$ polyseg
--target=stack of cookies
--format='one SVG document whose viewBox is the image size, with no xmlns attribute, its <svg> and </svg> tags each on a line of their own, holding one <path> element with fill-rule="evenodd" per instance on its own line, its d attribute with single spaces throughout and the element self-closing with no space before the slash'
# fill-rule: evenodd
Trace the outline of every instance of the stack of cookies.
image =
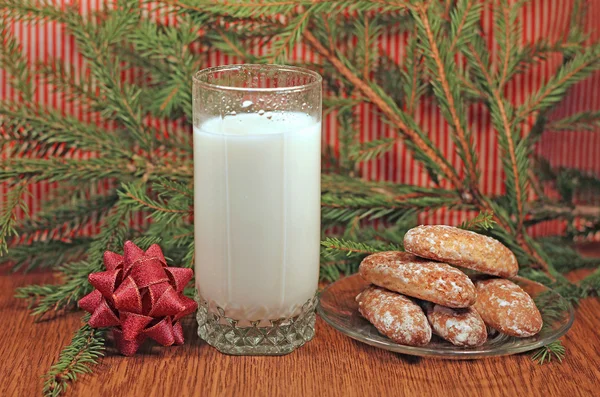
<svg viewBox="0 0 600 397">
<path fill-rule="evenodd" d="M 372 284 L 356 297 L 361 315 L 374 325 L 380 332 L 395 342 L 403 345 L 420 346 L 428 344 L 433 333 L 457 346 L 479 346 L 485 343 L 488 334 L 486 326 L 508 335 L 518 337 L 530 337 L 542 329 L 542 318 L 531 297 L 516 284 L 506 279 L 517 275 L 518 264 L 513 253 L 497 240 L 469 231 L 442 225 L 416 227 L 408 231 L 404 238 L 404 247 L 407 252 L 381 252 L 366 257 L 360 265 L 359 272 L 364 279 Z M 470 269 L 493 276 L 472 281 L 465 273 L 453 266 Z"/>
</svg>

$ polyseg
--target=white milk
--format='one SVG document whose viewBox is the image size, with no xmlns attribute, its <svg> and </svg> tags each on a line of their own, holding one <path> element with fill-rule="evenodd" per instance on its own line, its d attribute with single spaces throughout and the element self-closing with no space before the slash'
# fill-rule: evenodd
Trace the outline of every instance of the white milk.
<svg viewBox="0 0 600 397">
<path fill-rule="evenodd" d="M 275 319 L 297 314 L 304 303 L 314 296 L 318 284 L 320 231 L 320 140 L 321 124 L 308 115 L 290 112 L 269 114 L 242 114 L 232 117 L 210 119 L 194 129 L 195 237 L 195 251 L 196 285 L 201 296 L 210 302 L 224 308 L 228 317 L 241 320 Z"/>
</svg>

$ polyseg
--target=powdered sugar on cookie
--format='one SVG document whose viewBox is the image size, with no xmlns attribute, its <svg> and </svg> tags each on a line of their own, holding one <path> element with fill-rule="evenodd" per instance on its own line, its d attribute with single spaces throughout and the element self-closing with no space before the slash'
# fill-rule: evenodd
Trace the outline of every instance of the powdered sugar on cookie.
<svg viewBox="0 0 600 397">
<path fill-rule="evenodd" d="M 359 272 L 364 279 L 376 285 L 410 296 L 451 307 L 467 307 L 473 304 L 476 296 L 474 286 L 470 279 L 461 271 L 446 264 L 418 258 L 413 255 L 402 252 L 381 252 L 366 257 L 362 262 L 359 268 Z"/>
<path fill-rule="evenodd" d="M 476 283 L 478 298 L 474 307 L 479 313 L 487 325 L 509 335 L 519 337 L 526 337 L 534 335 L 540 331 L 543 324 L 541 316 L 531 297 L 517 285 L 509 280 L 497 279 L 481 281 Z"/>
<path fill-rule="evenodd" d="M 383 334 L 398 343 L 406 345 L 419 346 L 429 343 L 431 336 L 431 329 L 421 308 L 410 299 L 402 295 L 372 285 L 356 297 L 359 307 L 359 312 Z"/>
<path fill-rule="evenodd" d="M 490 237 L 473 232 L 445 225 L 431 225 L 429 226 L 419 226 L 409 230 L 404 236 L 404 246 L 407 252 L 426 258 L 436 260 L 486 273 L 503 277 L 511 277 L 517 274 L 518 266 L 515 256 L 510 250 L 498 241 Z"/>
<path fill-rule="evenodd" d="M 487 333 L 485 324 L 479 314 L 473 308 L 461 309 L 453 309 L 437 305 L 429 304 L 427 311 L 427 317 L 434 333 L 457 346 L 481 346 L 487 339 Z"/>
</svg>

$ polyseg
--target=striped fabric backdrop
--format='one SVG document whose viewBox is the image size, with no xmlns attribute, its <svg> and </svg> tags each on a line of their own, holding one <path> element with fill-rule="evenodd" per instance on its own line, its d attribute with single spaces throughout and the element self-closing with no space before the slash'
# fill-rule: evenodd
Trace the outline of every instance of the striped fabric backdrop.
<svg viewBox="0 0 600 397">
<path fill-rule="evenodd" d="M 554 167 L 574 167 L 600 176 L 600 159 L 596 156 L 600 149 L 600 131 L 545 131 L 536 149 L 537 153 L 547 158 Z M 58 57 L 73 65 L 78 73 L 86 70 L 85 62 L 78 53 L 75 42 L 60 24 L 50 23 L 34 25 L 17 23 L 11 27 L 32 64 Z M 523 26 L 522 39 L 524 43 L 539 39 L 558 40 L 568 30 L 573 0 L 530 0 L 521 12 L 520 19 Z M 487 110 L 483 106 L 475 105 L 469 111 L 469 122 L 474 133 L 482 176 L 481 190 L 489 194 L 502 194 L 505 190 L 498 144 Z M 427 185 L 431 183 L 424 169 L 412 158 L 405 145 L 398 142 L 391 152 L 380 158 L 361 165 L 362 176 L 371 180 L 386 180 L 410 184 Z M 416 119 L 453 165 L 458 166 L 460 162 L 450 135 L 450 129 L 433 102 L 424 100 L 416 110 Z M 552 55 L 523 74 L 518 75 L 506 86 L 506 96 L 517 105 L 547 80 L 561 64 L 561 55 Z M 600 109 L 600 72 L 576 86 L 569 93 L 566 100 L 552 113 L 551 118 L 561 118 L 577 112 Z M 359 107 L 360 139 L 364 141 L 395 135 L 394 131 L 381 121 L 372 105 L 364 104 Z M 86 121 L 101 123 L 97 115 L 86 113 L 74 104 L 62 101 L 60 95 L 53 94 L 51 87 L 39 86 L 34 99 L 39 103 L 55 107 Z M 381 49 L 397 62 L 401 62 L 405 51 L 406 36 L 383 35 L 379 43 Z M 464 212 L 440 210 L 422 217 L 421 222 L 455 224 L 462 222 L 469 214 Z M 49 197 L 56 188 L 54 184 L 41 183 L 30 187 L 29 206 L 33 214 L 39 210 L 41 201 Z M 590 41 L 600 38 L 600 29 L 593 22 L 600 20 L 600 0 L 587 0 L 586 30 L 591 34 Z M 338 147 L 335 114 L 329 114 L 324 122 L 323 144 Z M 493 37 L 493 15 L 491 9 L 485 9 L 482 26 L 494 55 L 499 47 Z M 548 222 L 535 227 L 532 233 L 537 236 L 560 233 L 565 227 L 561 222 Z M 208 58 L 208 66 L 239 63 L 239 59 L 213 51 Z M 9 86 L 5 72 L 0 69 L 0 99 L 13 99 L 16 95 Z M 318 57 L 300 43 L 292 55 L 296 59 L 318 62 Z M 103 0 L 80 0 L 78 5 L 84 15 L 102 6 Z M 166 133 L 172 124 L 163 120 L 147 120 Z M 171 17 L 153 15 L 167 23 L 172 23 Z M 62 6 L 74 2 L 70 0 L 54 0 Z M 0 186 L 1 198 L 7 186 Z M 72 153 L 76 156 L 89 156 L 89 154 Z M 255 49 L 258 54 L 263 49 Z M 122 76 L 127 79 L 134 76 Z"/>
</svg>

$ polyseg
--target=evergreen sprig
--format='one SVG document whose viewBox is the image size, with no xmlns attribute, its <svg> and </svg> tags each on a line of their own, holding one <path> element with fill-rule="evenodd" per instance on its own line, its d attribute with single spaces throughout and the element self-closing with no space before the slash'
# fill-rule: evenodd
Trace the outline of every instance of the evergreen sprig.
<svg viewBox="0 0 600 397">
<path fill-rule="evenodd" d="M 469 220 L 463 222 L 459 227 L 463 229 L 474 231 L 481 230 L 485 230 L 492 229 L 496 223 L 494 220 L 494 216 L 493 212 L 487 211 L 489 212 L 481 212 L 475 217 Z"/>
<path fill-rule="evenodd" d="M 27 214 L 28 208 L 25 201 L 21 200 L 21 196 L 26 192 L 27 184 L 23 182 L 20 182 L 10 190 L 5 199 L 2 210 L 0 214 L 0 256 L 8 252 L 8 239 L 12 236 L 18 233 L 16 228 L 17 220 L 17 216 L 16 212 L 18 208 L 22 209 L 23 213 Z"/>
<path fill-rule="evenodd" d="M 550 122 L 547 124 L 547 128 L 552 131 L 560 131 L 565 130 L 569 131 L 578 130 L 582 130 L 595 131 L 600 129 L 600 111 L 588 111 L 574 114 L 561 119 Z"/>
<path fill-rule="evenodd" d="M 87 323 L 90 316 L 87 314 L 82 317 L 83 326 L 75 333 L 71 342 L 66 348 L 62 350 L 57 362 L 53 364 L 49 371 L 45 376 L 43 391 L 44 395 L 54 397 L 58 396 L 67 390 L 69 383 L 77 380 L 77 376 L 92 372 L 91 365 L 97 364 L 98 359 L 104 355 L 105 349 L 105 330 L 92 328 Z"/>
<path fill-rule="evenodd" d="M 561 341 L 557 340 L 535 351 L 532 356 L 532 359 L 539 364 L 542 365 L 550 362 L 554 359 L 558 360 L 561 363 L 566 354 L 566 350 Z"/>
</svg>

